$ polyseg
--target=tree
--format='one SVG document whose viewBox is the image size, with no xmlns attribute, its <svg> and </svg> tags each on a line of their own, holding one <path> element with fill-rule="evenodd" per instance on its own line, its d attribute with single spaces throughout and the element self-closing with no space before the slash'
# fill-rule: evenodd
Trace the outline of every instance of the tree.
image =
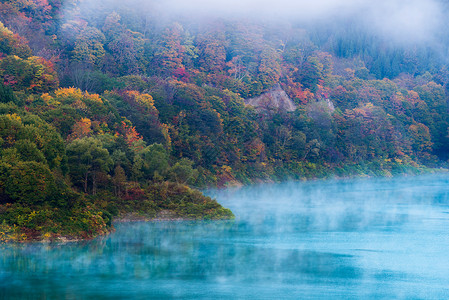
<svg viewBox="0 0 449 300">
<path fill-rule="evenodd" d="M 11 200 L 9 196 L 5 191 L 6 183 L 8 179 L 10 176 L 11 169 L 11 165 L 3 156 L 1 160 L 0 158 L 0 204 L 11 202 Z"/>
<path fill-rule="evenodd" d="M 0 84 L 0 103 L 16 102 L 16 98 L 13 93 L 13 91 L 10 86 L 5 86 L 1 81 Z"/>
<path fill-rule="evenodd" d="M 299 71 L 298 76 L 302 85 L 306 88 L 310 89 L 311 92 L 315 93 L 318 87 L 319 82 L 323 77 L 323 73 L 324 67 L 317 57 L 313 56 L 310 56 Z"/>
<path fill-rule="evenodd" d="M 112 53 L 113 60 L 117 63 L 117 70 L 113 70 L 109 67 L 108 71 L 113 72 L 120 75 L 139 74 L 145 71 L 144 58 L 143 56 L 144 52 L 144 42 L 142 34 L 134 32 L 127 30 L 117 37 L 107 45 L 107 49 Z"/>
<path fill-rule="evenodd" d="M 24 116 L 22 120 L 24 125 L 23 135 L 20 136 L 20 139 L 27 139 L 36 144 L 38 148 L 44 155 L 50 169 L 61 168 L 65 168 L 65 151 L 64 142 L 59 133 L 55 129 L 55 128 L 38 117 L 34 115 L 29 114 Z"/>
<path fill-rule="evenodd" d="M 153 178 L 157 175 L 165 175 L 169 169 L 169 165 L 168 161 L 169 157 L 164 147 L 160 144 L 153 144 L 145 148 L 145 149 L 142 155 L 144 162 L 143 168 L 144 173 L 148 175 L 150 179 Z"/>
<path fill-rule="evenodd" d="M 167 75 L 171 75 L 175 70 L 180 69 L 185 69 L 185 66 L 183 64 L 183 57 L 186 49 L 182 42 L 182 37 L 184 33 L 183 27 L 179 23 L 175 23 L 169 27 L 165 29 L 161 40 L 161 44 L 155 56 L 156 62 L 162 74 Z"/>
<path fill-rule="evenodd" d="M 114 170 L 114 176 L 112 177 L 112 181 L 114 185 L 115 189 L 115 195 L 119 197 L 121 196 L 123 192 L 126 187 L 126 183 L 127 179 L 124 169 L 119 165 L 117 165 Z"/>
<path fill-rule="evenodd" d="M 0 54 L 7 55 L 16 55 L 24 59 L 31 56 L 32 52 L 29 46 L 27 41 L 22 37 L 14 33 L 4 26 L 5 25 L 0 21 Z"/>
<path fill-rule="evenodd" d="M 9 176 L 4 185 L 4 191 L 14 202 L 18 202 L 24 204 L 30 204 L 34 205 L 39 204 L 43 204 L 49 194 L 50 188 L 54 183 L 54 179 L 48 167 L 44 164 L 33 161 L 26 162 L 17 162 L 16 164 L 12 165 L 9 171 Z"/>
<path fill-rule="evenodd" d="M 412 144 L 413 150 L 415 150 L 418 155 L 421 156 L 425 153 L 429 154 L 431 152 L 433 143 L 432 144 L 429 128 L 423 124 L 419 123 L 415 124 L 413 124 L 409 126 L 408 130 L 410 135 L 412 139 Z"/>
<path fill-rule="evenodd" d="M 103 70 L 118 75 L 127 75 L 145 72 L 144 46 L 145 44 L 144 35 L 130 30 L 120 23 L 121 17 L 118 13 L 114 12 L 107 16 L 103 28 L 106 38 L 106 49 L 111 54 L 107 54 L 103 62 Z"/>
<path fill-rule="evenodd" d="M 226 41 L 223 33 L 218 32 L 213 34 L 204 34 L 197 36 L 196 43 L 198 50 L 198 63 L 201 70 L 210 73 L 215 73 L 222 72 L 225 66 L 226 60 L 226 51 L 225 49 Z"/>
<path fill-rule="evenodd" d="M 81 182 L 84 192 L 88 194 L 90 181 L 92 187 L 91 190 L 92 194 L 96 194 L 98 173 L 109 171 L 113 163 L 112 159 L 110 157 L 108 150 L 104 148 L 102 144 L 99 140 L 92 137 L 85 137 L 87 138 L 76 139 L 67 146 L 67 152 L 70 174 L 77 182 Z"/>
<path fill-rule="evenodd" d="M 12 86 L 13 89 L 18 91 L 37 92 L 47 92 L 55 88 L 59 85 L 57 74 L 52 63 L 40 57 L 33 56 L 23 59 L 14 55 L 10 55 L 0 61 L 0 74 L 5 84 Z"/>
<path fill-rule="evenodd" d="M 196 179 L 198 176 L 198 172 L 197 170 L 193 168 L 193 162 L 188 159 L 184 158 L 174 164 L 169 171 L 169 179 L 172 181 L 184 184 L 191 184 L 195 183 Z"/>
<path fill-rule="evenodd" d="M 280 63 L 281 59 L 278 53 L 274 49 L 270 48 L 267 48 L 262 51 L 261 56 L 261 61 L 259 67 L 259 79 L 262 83 L 265 90 L 271 88 L 278 83 L 281 76 L 281 67 Z"/>
<path fill-rule="evenodd" d="M 105 37 L 98 29 L 88 26 L 79 34 L 75 43 L 75 47 L 73 51 L 73 56 L 74 60 L 79 62 L 86 63 L 93 67 L 97 67 L 100 63 L 105 54 L 104 45 Z"/>
<path fill-rule="evenodd" d="M 40 161 L 46 161 L 51 169 L 62 167 L 63 160 L 65 155 L 63 140 L 54 128 L 35 115 L 27 114 L 25 116 L 21 117 L 15 114 L 8 114 L 6 115 L 0 115 L 0 140 L 1 138 L 3 148 L 11 148 L 15 147 L 19 151 L 18 155 L 20 156 L 20 152 L 23 151 L 23 157 L 30 155 Z M 43 153 L 44 158 L 40 157 Z M 20 144 L 15 146 L 18 142 Z M 33 144 L 37 147 L 35 148 L 32 144 Z"/>
<path fill-rule="evenodd" d="M 92 121 L 88 118 L 81 118 L 81 120 L 80 120 L 73 125 L 72 132 L 68 137 L 69 140 L 73 140 L 79 138 L 85 137 L 90 135 L 91 131 Z"/>
<path fill-rule="evenodd" d="M 47 162 L 45 157 L 43 153 L 38 148 L 35 143 L 27 139 L 23 139 L 25 140 L 20 140 L 15 143 L 14 148 L 17 149 L 17 153 L 20 155 L 20 159 L 23 161 L 33 161 L 42 163 L 46 165 L 47 165 Z"/>
</svg>

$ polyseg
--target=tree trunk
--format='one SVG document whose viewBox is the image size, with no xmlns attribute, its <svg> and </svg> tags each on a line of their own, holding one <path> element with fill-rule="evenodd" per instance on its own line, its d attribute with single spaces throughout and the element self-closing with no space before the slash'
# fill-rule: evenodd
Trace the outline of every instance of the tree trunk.
<svg viewBox="0 0 449 300">
<path fill-rule="evenodd" d="M 92 194 L 95 195 L 96 195 L 97 187 L 97 172 L 93 172 L 92 179 Z"/>
<path fill-rule="evenodd" d="M 84 192 L 87 193 L 88 183 L 88 176 L 89 172 L 87 172 L 86 171 L 83 185 L 84 189 Z"/>
</svg>

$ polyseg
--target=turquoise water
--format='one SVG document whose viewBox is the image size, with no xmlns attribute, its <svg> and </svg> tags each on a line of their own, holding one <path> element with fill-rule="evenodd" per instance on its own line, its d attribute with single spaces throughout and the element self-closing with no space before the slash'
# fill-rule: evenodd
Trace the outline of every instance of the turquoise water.
<svg viewBox="0 0 449 300">
<path fill-rule="evenodd" d="M 156 299 L 167 298 L 190 299 L 288 299 L 311 298 L 334 299 L 369 298 L 440 299 L 449 297 L 449 175 L 381 179 L 330 181 L 258 185 L 245 188 L 207 191 L 222 204 L 232 209 L 237 217 L 235 221 L 205 222 L 181 222 L 131 223 L 117 224 L 115 233 L 105 238 L 87 242 L 51 245 L 33 244 L 14 246 L 0 246 L 0 298 L 61 299 Z"/>
</svg>

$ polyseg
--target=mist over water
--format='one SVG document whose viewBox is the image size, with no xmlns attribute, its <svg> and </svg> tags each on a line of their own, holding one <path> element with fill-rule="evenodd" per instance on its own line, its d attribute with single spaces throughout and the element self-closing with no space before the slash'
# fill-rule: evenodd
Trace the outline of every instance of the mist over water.
<svg viewBox="0 0 449 300">
<path fill-rule="evenodd" d="M 105 238 L 87 242 L 56 245 L 35 244 L 14 246 L 0 246 L 0 297 L 59 298 L 75 299 L 84 298 L 134 298 L 231 299 L 368 298 L 445 298 L 449 292 L 449 262 L 447 258 L 449 222 L 449 175 L 428 176 L 387 179 L 365 179 L 258 185 L 248 187 L 206 191 L 225 206 L 231 208 L 236 216 L 236 221 L 204 222 L 169 222 L 116 224 L 117 231 Z"/>
</svg>

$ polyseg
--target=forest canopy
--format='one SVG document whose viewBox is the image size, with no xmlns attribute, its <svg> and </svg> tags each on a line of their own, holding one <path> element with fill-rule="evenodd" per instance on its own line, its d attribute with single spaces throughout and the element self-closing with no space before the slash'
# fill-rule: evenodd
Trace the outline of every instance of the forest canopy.
<svg viewBox="0 0 449 300">
<path fill-rule="evenodd" d="M 36 0 L 28 1 L 6 0 L 0 4 L 0 240 L 66 236 L 91 237 L 108 232 L 112 219 L 132 213 L 152 218 L 167 210 L 175 218 L 198 218 L 215 219 L 232 217 L 232 213 L 194 189 L 257 182 L 359 175 L 380 176 L 422 172 L 430 168 L 445 167 L 449 158 L 448 70 L 449 34 L 444 17 L 448 4 L 437 0 L 413 1 L 407 7 L 399 1 L 381 1 L 375 5 L 358 1 L 337 2 L 321 0 L 314 3 L 281 1 L 275 4 L 257 5 L 252 1 L 232 1 L 212 6 L 208 1 L 125 1 Z"/>
</svg>

